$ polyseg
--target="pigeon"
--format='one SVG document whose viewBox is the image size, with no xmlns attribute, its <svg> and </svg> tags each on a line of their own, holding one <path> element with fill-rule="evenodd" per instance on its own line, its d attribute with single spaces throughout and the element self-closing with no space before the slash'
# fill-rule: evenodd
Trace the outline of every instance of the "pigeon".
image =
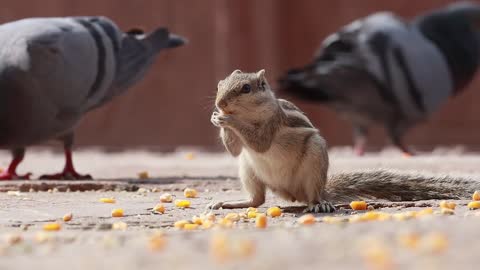
<svg viewBox="0 0 480 270">
<path fill-rule="evenodd" d="M 0 25 L 0 148 L 11 150 L 13 158 L 8 168 L 0 176 L 0 180 L 29 179 L 31 174 L 17 175 L 16 168 L 23 159 L 26 147 L 53 139 L 63 142 L 66 162 L 62 173 L 41 176 L 40 179 L 91 179 L 91 175 L 81 175 L 75 170 L 72 159 L 72 148 L 74 141 L 74 129 L 85 114 L 106 104 L 142 79 L 160 51 L 180 46 L 186 43 L 186 38 L 170 33 L 167 28 L 159 28 L 148 34 L 139 29 L 132 29 L 124 33 L 111 19 L 101 16 L 77 17 L 26 18 Z"/>
<path fill-rule="evenodd" d="M 473 79 L 479 65 L 480 43 L 480 5 L 467 1 L 460 1 L 407 20 L 389 11 L 377 12 L 348 24 L 326 38 L 311 63 L 301 68 L 291 69 L 279 79 L 280 92 L 312 102 L 324 104 L 352 123 L 355 152 L 359 155 L 364 155 L 369 127 L 376 124 L 383 125 L 393 144 L 405 153 L 410 155 L 414 153 L 402 142 L 402 138 L 408 129 L 425 120 L 450 98 L 458 95 Z"/>
</svg>

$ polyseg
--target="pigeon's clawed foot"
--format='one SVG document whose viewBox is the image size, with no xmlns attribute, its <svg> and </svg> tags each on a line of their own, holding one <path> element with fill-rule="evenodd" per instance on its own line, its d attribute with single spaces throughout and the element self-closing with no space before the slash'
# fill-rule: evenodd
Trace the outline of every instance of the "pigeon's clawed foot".
<svg viewBox="0 0 480 270">
<path fill-rule="evenodd" d="M 78 173 L 74 170 L 64 170 L 63 172 L 55 174 L 46 175 L 42 175 L 39 179 L 46 180 L 91 180 L 93 179 L 90 174 L 84 175 L 82 175 Z"/>
<path fill-rule="evenodd" d="M 333 204 L 329 202 L 325 201 L 323 201 L 316 204 L 312 204 L 308 205 L 306 209 L 305 208 L 304 213 L 331 213 L 335 211 L 337 211 L 336 210 Z"/>
<path fill-rule="evenodd" d="M 6 171 L 0 174 L 0 181 L 15 180 L 30 180 L 31 173 L 28 173 L 24 175 L 18 175 L 14 172 L 12 173 L 8 171 Z"/>
</svg>

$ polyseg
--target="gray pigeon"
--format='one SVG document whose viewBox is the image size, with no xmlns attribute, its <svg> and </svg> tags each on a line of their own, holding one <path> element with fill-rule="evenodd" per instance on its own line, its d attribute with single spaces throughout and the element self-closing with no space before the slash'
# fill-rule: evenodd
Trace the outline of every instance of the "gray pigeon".
<svg viewBox="0 0 480 270">
<path fill-rule="evenodd" d="M 143 78 L 158 53 L 163 49 L 174 48 L 185 43 L 184 39 L 169 32 L 166 28 L 160 28 L 146 35 L 140 30 L 136 29 L 126 32 L 121 31 L 114 22 L 104 17 L 66 17 L 62 18 L 29 18 L 0 25 L 0 148 L 12 150 L 13 159 L 8 169 L 0 175 L 0 180 L 19 179 L 28 179 L 30 174 L 16 175 L 16 167 L 23 159 L 26 147 L 52 139 L 58 139 L 64 143 L 66 163 L 62 173 L 42 176 L 43 179 L 81 179 L 92 178 L 88 175 L 80 175 L 74 169 L 71 151 L 74 138 L 74 128 L 86 113 L 105 104 L 113 98 L 119 95 Z"/>
<path fill-rule="evenodd" d="M 373 124 L 379 124 L 384 126 L 394 145 L 406 153 L 412 153 L 402 142 L 402 137 L 409 128 L 424 120 L 446 102 L 448 98 L 460 93 L 472 79 L 479 66 L 480 46 L 480 6 L 474 3 L 461 1 L 443 8 L 429 12 L 410 21 L 405 20 L 389 12 L 379 12 L 353 22 L 325 39 L 313 62 L 305 67 L 291 70 L 280 79 L 281 91 L 287 94 L 328 105 L 353 124 L 355 148 L 357 154 L 364 154 L 368 129 Z"/>
</svg>

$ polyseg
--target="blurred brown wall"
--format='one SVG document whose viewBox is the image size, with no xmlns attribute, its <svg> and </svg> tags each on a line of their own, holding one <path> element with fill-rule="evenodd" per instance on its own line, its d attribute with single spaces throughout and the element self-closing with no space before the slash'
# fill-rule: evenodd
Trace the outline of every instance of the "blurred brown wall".
<svg viewBox="0 0 480 270">
<path fill-rule="evenodd" d="M 78 145 L 98 145 L 116 147 L 129 147 L 150 146 L 167 148 L 179 145 L 212 146 L 218 145 L 216 129 L 209 122 L 217 81 L 237 68 L 250 71 L 266 68 L 268 77 L 273 84 L 280 74 L 290 67 L 303 65 L 308 62 L 322 39 L 340 26 L 357 18 L 379 10 L 392 10 L 407 18 L 434 7 L 438 7 L 453 1 L 439 0 L 423 0 L 419 1 L 401 0 L 392 1 L 378 0 L 265 0 L 261 1 L 247 0 L 238 1 L 220 0 L 128 0 L 51 0 L 35 1 L 3 0 L 0 12 L 1 22 L 33 16 L 104 15 L 112 18 L 123 28 L 140 26 L 150 30 L 157 26 L 168 26 L 172 31 L 185 36 L 190 40 L 189 45 L 162 54 L 146 78 L 127 93 L 107 106 L 88 115 L 78 129 Z M 462 96 L 453 100 L 426 123 L 412 130 L 406 138 L 409 143 L 421 146 L 464 144 L 471 146 L 480 145 L 480 129 L 479 125 L 480 107 L 476 105 L 480 98 L 480 77 Z M 330 145 L 342 145 L 351 143 L 350 126 L 322 107 L 309 105 L 298 102 L 322 131 Z M 381 130 L 375 130 L 372 137 L 372 145 L 382 145 L 387 142 Z"/>
</svg>

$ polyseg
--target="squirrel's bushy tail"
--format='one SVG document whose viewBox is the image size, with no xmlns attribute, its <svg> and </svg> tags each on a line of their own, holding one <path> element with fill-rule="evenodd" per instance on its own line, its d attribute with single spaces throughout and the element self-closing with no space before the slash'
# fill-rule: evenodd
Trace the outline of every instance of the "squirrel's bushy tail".
<svg viewBox="0 0 480 270">
<path fill-rule="evenodd" d="M 480 180 L 461 177 L 445 176 L 447 175 L 438 176 L 423 174 L 407 173 L 383 170 L 368 171 L 344 173 L 335 174 L 330 176 L 326 187 L 327 199 L 336 202 L 350 202 L 351 200 L 366 199 L 383 199 L 391 201 L 409 201 L 439 199 L 469 199 L 475 190 L 480 190 Z"/>
</svg>

